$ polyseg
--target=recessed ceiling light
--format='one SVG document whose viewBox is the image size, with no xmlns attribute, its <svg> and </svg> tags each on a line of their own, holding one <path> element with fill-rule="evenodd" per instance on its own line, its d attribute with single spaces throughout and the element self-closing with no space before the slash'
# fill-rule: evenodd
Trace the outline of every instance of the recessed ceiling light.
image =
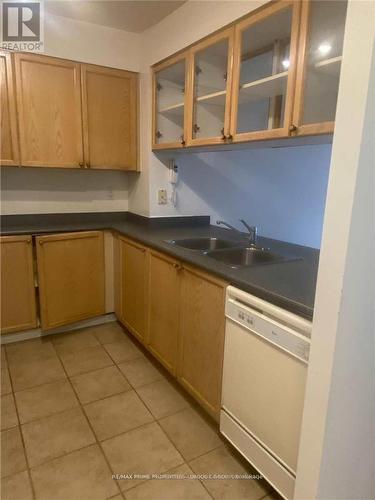
<svg viewBox="0 0 375 500">
<path fill-rule="evenodd" d="M 329 43 L 323 43 L 319 45 L 318 50 L 322 55 L 326 55 L 331 51 L 332 47 Z"/>
<path fill-rule="evenodd" d="M 288 69 L 290 65 L 290 60 L 288 59 L 286 59 L 282 61 L 282 66 L 286 69 Z"/>
</svg>

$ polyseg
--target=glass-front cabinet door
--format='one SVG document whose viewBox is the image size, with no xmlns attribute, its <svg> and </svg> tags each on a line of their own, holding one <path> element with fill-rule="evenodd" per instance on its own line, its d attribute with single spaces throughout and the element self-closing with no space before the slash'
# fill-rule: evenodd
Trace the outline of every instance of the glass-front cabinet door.
<svg viewBox="0 0 375 500">
<path fill-rule="evenodd" d="M 192 47 L 190 54 L 190 62 L 189 69 L 191 86 L 188 105 L 190 113 L 188 119 L 188 145 L 200 145 L 224 143 L 230 140 L 230 115 L 231 91 L 234 28 L 232 27 L 215 35 Z"/>
<path fill-rule="evenodd" d="M 305 0 L 302 5 L 300 47 L 297 74 L 296 97 L 293 120 L 298 135 L 320 133 L 328 133 L 333 132 L 338 92 L 347 6 L 347 0 Z"/>
<path fill-rule="evenodd" d="M 153 75 L 153 112 L 152 145 L 153 149 L 174 148 L 180 148 L 185 146 L 186 137 L 185 128 L 185 123 L 187 87 L 187 58 L 185 53 L 172 58 L 165 62 L 160 64 L 154 68 Z"/>
<path fill-rule="evenodd" d="M 235 142 L 282 137 L 288 136 L 291 123 L 295 77 L 297 43 L 300 8 L 300 2 L 283 0 L 274 3 L 236 24 L 234 55 L 232 109 L 231 118 L 231 133 Z"/>
</svg>

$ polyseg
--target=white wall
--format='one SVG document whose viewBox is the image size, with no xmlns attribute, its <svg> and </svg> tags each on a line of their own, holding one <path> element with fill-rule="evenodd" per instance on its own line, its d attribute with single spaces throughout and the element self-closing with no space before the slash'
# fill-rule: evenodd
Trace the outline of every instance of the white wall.
<svg viewBox="0 0 375 500">
<path fill-rule="evenodd" d="M 140 67 L 141 47 L 141 35 L 99 25 L 53 15 L 46 11 L 45 18 L 45 50 L 44 54 L 84 62 L 106 66 L 125 69 L 131 71 L 139 71 Z"/>
<path fill-rule="evenodd" d="M 375 230 L 375 2 L 349 1 L 332 157 L 316 296 L 310 357 L 295 498 L 325 500 L 330 499 L 367 500 L 375 498 L 375 256 L 374 248 Z"/>
<path fill-rule="evenodd" d="M 119 211 L 128 210 L 128 180 L 131 175 L 113 171 L 84 171 L 49 169 L 13 168 L 2 168 L 1 173 L 1 206 L 2 214 L 44 213 L 102 211 Z M 52 15 L 46 12 L 45 29 L 45 55 L 60 57 L 85 62 L 135 71 L 139 71 L 141 50 L 140 35 Z"/>
<path fill-rule="evenodd" d="M 129 206 L 134 212 L 156 216 L 203 214 L 227 220 L 234 223 L 240 216 L 259 226 L 260 234 L 319 248 L 330 157 L 330 146 L 321 146 L 279 149 L 271 149 L 175 155 L 175 159 L 180 169 L 180 178 L 178 188 L 178 207 L 157 204 L 157 190 L 163 188 L 170 190 L 165 159 L 170 158 L 170 154 L 151 153 L 151 77 L 150 66 L 265 3 L 264 1 L 245 0 L 241 1 L 215 1 L 215 15 L 212 14 L 213 1 L 189 1 L 166 18 L 143 34 L 142 72 L 141 79 L 141 154 L 142 176 L 130 182 Z"/>
<path fill-rule="evenodd" d="M 1 168 L 1 214 L 20 214 L 89 212 L 124 211 L 128 210 L 128 177 L 122 172 L 67 170 L 35 168 Z"/>
<path fill-rule="evenodd" d="M 261 150 L 235 151 L 181 155 L 176 157 L 179 173 L 179 181 L 177 187 L 177 202 L 176 213 L 180 215 L 206 214 L 211 216 L 213 224 L 218 219 L 223 219 L 235 226 L 244 229 L 237 219 L 243 218 L 253 225 L 257 225 L 261 235 L 314 247 L 320 247 L 320 243 L 331 152 L 331 145 L 317 145 Z M 168 158 L 168 155 L 157 154 L 159 158 Z"/>
</svg>

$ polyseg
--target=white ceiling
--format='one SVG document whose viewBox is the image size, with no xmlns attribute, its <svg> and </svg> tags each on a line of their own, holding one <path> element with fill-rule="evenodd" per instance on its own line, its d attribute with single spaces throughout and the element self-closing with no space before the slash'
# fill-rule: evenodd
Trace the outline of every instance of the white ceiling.
<svg viewBox="0 0 375 500">
<path fill-rule="evenodd" d="M 164 1 L 154 0 L 145 1 L 141 0 L 124 0 L 120 1 L 106 0 L 63 0 L 55 1 L 45 1 L 46 11 L 52 14 L 106 26 L 132 32 L 139 33 L 152 26 L 160 21 L 183 4 L 187 0 L 168 0 Z"/>
</svg>

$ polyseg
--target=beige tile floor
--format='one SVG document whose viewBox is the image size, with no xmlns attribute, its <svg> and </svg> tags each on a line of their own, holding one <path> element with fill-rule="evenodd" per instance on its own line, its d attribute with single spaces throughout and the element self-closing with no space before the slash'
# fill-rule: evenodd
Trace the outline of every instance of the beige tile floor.
<svg viewBox="0 0 375 500">
<path fill-rule="evenodd" d="M 257 480 L 160 479 L 134 478 L 113 479 L 111 475 L 150 474 L 230 474 L 255 473 L 241 457 L 222 440 L 216 426 L 166 373 L 132 338 L 118 323 L 114 322 L 65 334 L 55 335 L 6 346 L 1 348 L 1 499 L 6 500 L 197 500 L 201 499 L 244 500 L 269 500 L 278 498 L 266 482 Z"/>
</svg>

